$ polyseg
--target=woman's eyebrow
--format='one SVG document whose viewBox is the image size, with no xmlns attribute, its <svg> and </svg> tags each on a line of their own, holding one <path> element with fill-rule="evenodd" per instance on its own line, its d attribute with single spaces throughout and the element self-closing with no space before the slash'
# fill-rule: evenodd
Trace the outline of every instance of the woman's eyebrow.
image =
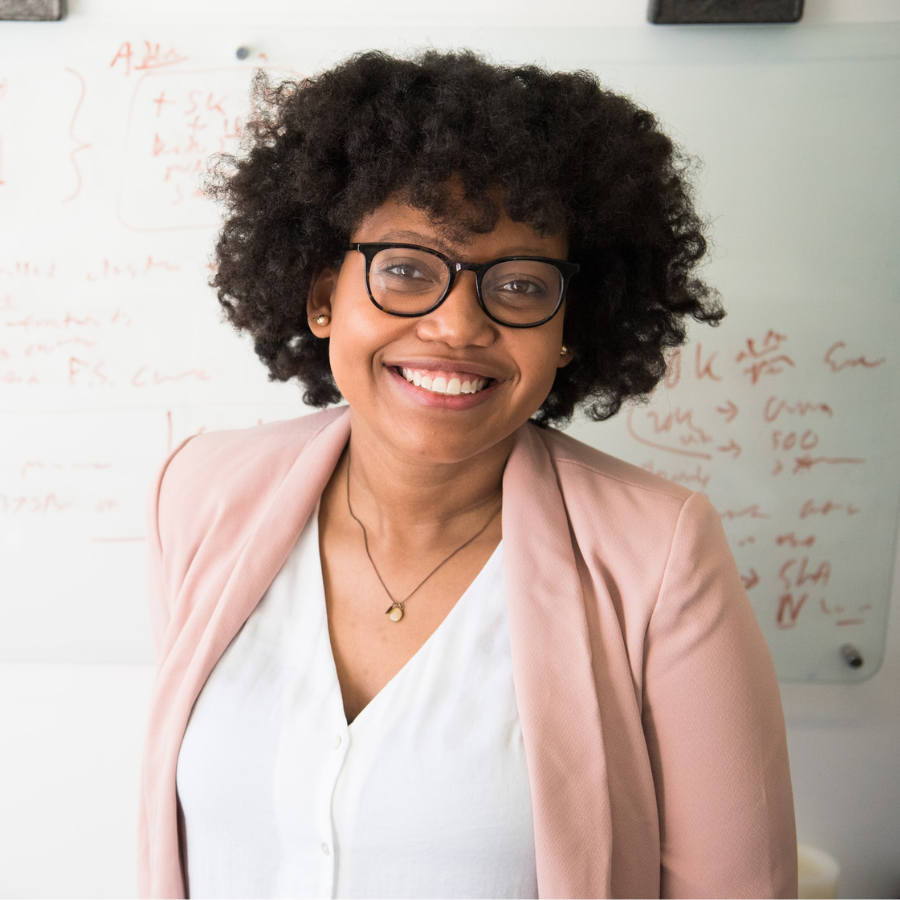
<svg viewBox="0 0 900 900">
<path fill-rule="evenodd" d="M 432 234 L 428 235 L 413 231 L 401 230 L 392 230 L 385 233 L 382 237 L 382 242 L 391 242 L 412 243 L 419 244 L 426 247 L 439 250 L 445 254 L 449 255 L 453 252 L 453 248 L 438 237 Z"/>
<path fill-rule="evenodd" d="M 391 230 L 382 235 L 381 242 L 393 242 L 417 244 L 427 248 L 437 250 L 449 257 L 462 261 L 472 261 L 465 254 L 464 247 L 447 243 L 439 237 L 432 234 L 423 234 L 415 231 L 401 230 Z M 530 247 L 524 244 L 507 248 L 500 256 L 534 256 L 543 257 L 547 255 L 541 248 Z"/>
</svg>

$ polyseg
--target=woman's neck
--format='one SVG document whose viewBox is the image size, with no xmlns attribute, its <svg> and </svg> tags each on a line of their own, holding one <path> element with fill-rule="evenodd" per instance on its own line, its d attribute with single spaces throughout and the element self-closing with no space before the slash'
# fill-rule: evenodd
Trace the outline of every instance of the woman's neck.
<svg viewBox="0 0 900 900">
<path fill-rule="evenodd" d="M 438 460 L 424 454 L 398 452 L 395 446 L 387 446 L 364 424 L 357 420 L 352 427 L 349 447 L 336 474 L 347 483 L 349 464 L 349 487 L 353 510 L 373 533 L 387 539 L 415 535 L 414 543 L 427 543 L 446 538 L 448 530 L 469 529 L 473 521 L 480 521 L 500 504 L 503 471 L 513 443 L 512 435 L 473 458 L 461 460 Z"/>
</svg>

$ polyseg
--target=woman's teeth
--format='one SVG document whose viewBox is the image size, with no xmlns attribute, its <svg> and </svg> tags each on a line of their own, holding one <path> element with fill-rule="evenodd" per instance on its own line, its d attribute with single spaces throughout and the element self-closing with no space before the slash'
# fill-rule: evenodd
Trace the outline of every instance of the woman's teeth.
<svg viewBox="0 0 900 900">
<path fill-rule="evenodd" d="M 432 392 L 449 395 L 470 394 L 480 391 L 487 385 L 489 379 L 483 378 L 464 379 L 452 374 L 448 378 L 442 375 L 434 376 L 417 371 L 401 367 L 399 370 L 407 381 Z"/>
</svg>

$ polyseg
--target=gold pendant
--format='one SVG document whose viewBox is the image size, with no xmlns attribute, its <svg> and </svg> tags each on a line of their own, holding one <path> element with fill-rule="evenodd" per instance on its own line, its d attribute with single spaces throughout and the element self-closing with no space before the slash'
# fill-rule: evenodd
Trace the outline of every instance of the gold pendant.
<svg viewBox="0 0 900 900">
<path fill-rule="evenodd" d="M 393 622 L 398 622 L 404 617 L 404 610 L 402 604 L 395 603 L 385 612 Z"/>
</svg>

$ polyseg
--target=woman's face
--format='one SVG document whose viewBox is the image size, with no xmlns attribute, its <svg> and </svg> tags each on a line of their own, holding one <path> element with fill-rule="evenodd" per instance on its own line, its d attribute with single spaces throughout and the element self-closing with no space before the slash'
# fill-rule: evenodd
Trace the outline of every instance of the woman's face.
<svg viewBox="0 0 900 900">
<path fill-rule="evenodd" d="M 400 318 L 381 311 L 370 301 L 365 284 L 365 260 L 361 252 L 349 251 L 339 271 L 326 271 L 316 280 L 310 294 L 309 317 L 325 313 L 332 319 L 325 327 L 310 323 L 317 336 L 330 338 L 330 360 L 335 382 L 352 410 L 354 436 L 373 438 L 382 452 L 445 463 L 463 462 L 510 441 L 512 433 L 535 413 L 551 390 L 557 368 L 567 364 L 569 356 L 561 354 L 564 306 L 552 320 L 535 328 L 508 328 L 489 319 L 478 304 L 474 272 L 457 273 L 450 294 L 436 310 L 418 318 Z M 566 259 L 567 243 L 564 234 L 542 236 L 528 225 L 512 221 L 504 213 L 492 233 L 450 238 L 424 212 L 391 199 L 365 218 L 351 237 L 352 242 L 404 242 L 434 249 L 457 261 L 483 263 L 502 256 L 527 255 Z"/>
</svg>

